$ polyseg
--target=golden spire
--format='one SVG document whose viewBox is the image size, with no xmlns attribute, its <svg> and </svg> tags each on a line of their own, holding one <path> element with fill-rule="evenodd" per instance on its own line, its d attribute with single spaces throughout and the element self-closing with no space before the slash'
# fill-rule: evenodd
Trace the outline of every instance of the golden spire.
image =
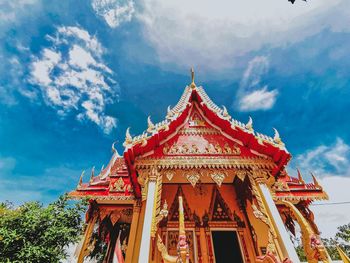
<svg viewBox="0 0 350 263">
<path fill-rule="evenodd" d="M 317 187 L 322 188 L 317 179 L 314 175 L 314 174 L 310 172 L 313 179 L 314 185 Z"/>
<path fill-rule="evenodd" d="M 299 169 L 297 167 L 298 179 L 302 184 L 305 184 L 305 182 Z"/>
<path fill-rule="evenodd" d="M 91 171 L 90 182 L 91 184 L 93 182 L 94 178 L 94 174 L 95 166 L 93 166 Z"/>
<path fill-rule="evenodd" d="M 85 170 L 83 170 L 80 177 L 78 185 L 78 188 L 82 185 L 83 181 L 83 177 L 85 172 Z"/>
<path fill-rule="evenodd" d="M 191 85 L 190 86 L 191 88 L 195 88 L 196 86 L 195 81 L 194 83 L 195 75 L 194 70 L 192 66 L 191 71 Z"/>
</svg>

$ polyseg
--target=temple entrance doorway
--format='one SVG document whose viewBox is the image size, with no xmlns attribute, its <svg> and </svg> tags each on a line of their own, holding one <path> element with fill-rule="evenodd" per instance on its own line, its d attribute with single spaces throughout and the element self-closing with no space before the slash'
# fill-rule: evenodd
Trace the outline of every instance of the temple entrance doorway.
<svg viewBox="0 0 350 263">
<path fill-rule="evenodd" d="M 242 263 L 244 262 L 242 256 L 241 250 L 238 238 L 237 232 L 232 230 L 230 231 L 212 231 L 212 238 L 214 250 L 215 257 L 215 261 L 218 263 L 224 262 L 231 263 Z"/>
</svg>

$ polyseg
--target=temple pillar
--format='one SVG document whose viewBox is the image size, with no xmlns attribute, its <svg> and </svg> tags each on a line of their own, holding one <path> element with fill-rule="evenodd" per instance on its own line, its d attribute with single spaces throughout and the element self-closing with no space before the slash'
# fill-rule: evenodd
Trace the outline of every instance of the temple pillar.
<svg viewBox="0 0 350 263">
<path fill-rule="evenodd" d="M 272 223 L 277 233 L 277 239 L 282 253 L 285 258 L 289 258 L 293 262 L 300 262 L 299 258 L 296 252 L 292 242 L 280 215 L 270 192 L 266 184 L 259 183 L 258 186 L 260 191 L 262 195 L 263 201 L 265 204 L 266 209 L 269 214 Z"/>
<path fill-rule="evenodd" d="M 141 202 L 140 205 L 141 205 L 140 210 L 139 218 L 137 226 L 136 236 L 133 251 L 134 249 L 134 253 L 132 256 L 132 263 L 138 263 L 139 256 L 141 243 L 142 233 L 144 219 L 145 213 L 145 202 Z"/>
<path fill-rule="evenodd" d="M 130 230 L 129 234 L 128 247 L 126 254 L 126 258 L 125 263 L 131 263 L 133 258 L 135 245 L 136 241 L 136 235 L 139 221 L 141 208 L 141 205 L 139 201 L 136 201 L 134 204 L 133 209 L 133 213 Z"/>
<path fill-rule="evenodd" d="M 139 257 L 138 263 L 142 263 L 147 262 L 149 258 L 151 239 L 151 233 L 152 223 L 153 209 L 155 197 L 156 189 L 156 177 L 152 175 L 152 176 L 149 177 L 148 181 L 148 185 L 146 204 L 145 212 L 142 231 L 141 242 Z"/>
<path fill-rule="evenodd" d="M 92 233 L 94 229 L 94 226 L 98 217 L 98 213 L 95 211 L 94 211 L 91 217 L 90 217 L 84 233 L 84 237 L 83 238 L 82 243 L 78 256 L 77 263 L 82 263 L 84 262 L 84 258 L 88 255 L 90 251 L 88 247 L 89 247 L 89 245 Z"/>
</svg>

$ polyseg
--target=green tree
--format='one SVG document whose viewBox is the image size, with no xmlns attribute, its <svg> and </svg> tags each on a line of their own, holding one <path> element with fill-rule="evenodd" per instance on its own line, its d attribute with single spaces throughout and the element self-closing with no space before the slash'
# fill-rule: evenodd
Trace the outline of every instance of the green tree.
<svg viewBox="0 0 350 263">
<path fill-rule="evenodd" d="M 350 222 L 349 224 L 338 227 L 338 231 L 336 235 L 336 239 L 337 238 L 344 240 L 344 241 L 349 243 L 350 241 Z"/>
<path fill-rule="evenodd" d="M 84 202 L 78 202 L 74 203 L 68 199 L 66 194 L 46 207 L 37 202 L 27 202 L 17 208 L 13 208 L 11 204 L 5 203 L 0 204 L 0 262 L 58 262 L 66 257 L 65 249 L 69 244 L 78 240 L 82 230 L 82 214 L 85 210 L 86 206 Z"/>
<path fill-rule="evenodd" d="M 350 222 L 349 224 L 341 226 L 338 227 L 338 231 L 335 236 L 334 238 L 322 238 L 322 241 L 328 252 L 328 253 L 332 260 L 340 260 L 340 256 L 336 248 L 336 246 L 340 246 L 342 250 L 349 255 L 350 253 Z M 298 254 L 300 261 L 307 261 L 303 247 L 300 238 L 294 238 L 293 242 L 295 246 L 297 254 Z"/>
<path fill-rule="evenodd" d="M 322 239 L 323 242 L 330 256 L 333 260 L 339 260 L 340 256 L 336 248 L 336 246 L 340 246 L 343 251 L 348 254 L 350 253 L 350 243 L 349 245 L 350 239 L 350 222 L 349 224 L 343 225 L 338 227 L 338 231 L 336 234 L 334 238 L 324 239 Z"/>
</svg>

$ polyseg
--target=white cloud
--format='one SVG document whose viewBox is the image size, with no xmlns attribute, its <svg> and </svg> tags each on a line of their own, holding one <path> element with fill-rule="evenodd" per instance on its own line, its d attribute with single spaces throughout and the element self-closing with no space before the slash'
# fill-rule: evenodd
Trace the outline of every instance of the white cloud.
<svg viewBox="0 0 350 263">
<path fill-rule="evenodd" d="M 103 17 L 107 24 L 112 28 L 118 27 L 122 23 L 131 21 L 132 18 L 135 12 L 134 3 L 132 0 L 92 0 L 92 6 L 95 11 L 97 15 Z"/>
<path fill-rule="evenodd" d="M 349 192 L 350 182 L 350 146 L 344 142 L 341 138 L 337 138 L 333 144 L 329 145 L 321 145 L 307 151 L 303 154 L 298 155 L 293 162 L 293 167 L 300 167 L 306 176 L 306 171 L 311 171 L 316 175 L 320 183 L 329 196 L 329 201 L 316 202 L 311 208 L 315 215 L 315 220 L 318 225 L 323 237 L 333 237 L 337 231 L 337 227 L 341 225 L 350 223 L 350 204 L 333 204 L 331 203 L 349 202 L 350 200 Z"/>
<path fill-rule="evenodd" d="M 276 100 L 276 97 L 278 94 L 277 90 L 268 91 L 266 86 L 265 85 L 262 89 L 256 90 L 250 93 L 245 95 L 240 99 L 239 103 L 239 107 L 241 111 L 247 111 L 266 110 L 272 108 Z"/>
<path fill-rule="evenodd" d="M 73 45 L 69 52 L 69 59 L 70 57 L 69 63 L 70 65 L 85 69 L 87 69 L 89 65 L 93 64 L 97 64 L 95 60 L 90 53 L 81 47 L 77 45 Z"/>
<path fill-rule="evenodd" d="M 257 56 L 250 61 L 247 68 L 244 73 L 236 96 L 237 100 L 237 108 L 241 111 L 246 111 L 267 110 L 273 107 L 275 103 L 278 92 L 277 90 L 273 90 L 269 91 L 267 85 L 261 86 L 261 77 L 268 72 L 269 65 L 269 61 L 267 57 L 263 56 Z"/>
<path fill-rule="evenodd" d="M 258 1 L 248 0 L 244 1 L 238 0 L 221 0 L 217 1 L 205 0 L 181 0 L 173 1 L 151 0 L 144 0 L 137 17 L 142 21 L 144 36 L 155 48 L 161 62 L 165 64 L 175 63 L 181 67 L 187 68 L 192 65 L 198 66 L 202 69 L 207 69 L 217 71 L 230 67 L 238 61 L 239 57 L 250 51 L 257 50 L 264 46 L 280 46 L 303 39 L 326 28 L 333 30 L 348 30 L 350 4 L 349 0 L 319 1 L 298 1 L 293 5 L 286 0 L 270 0 Z"/>
<path fill-rule="evenodd" d="M 104 49 L 95 36 L 91 36 L 86 30 L 78 27 L 59 27 L 55 35 L 46 37 L 51 41 L 52 46 L 43 49 L 41 55 L 32 59 L 31 68 L 31 75 L 30 82 L 38 86 L 43 96 L 46 103 L 56 109 L 59 115 L 65 116 L 69 113 L 74 112 L 80 121 L 89 120 L 100 126 L 108 134 L 116 125 L 116 119 L 105 114 L 105 109 L 106 105 L 112 103 L 115 98 L 117 98 L 118 86 L 116 82 L 112 79 L 113 75 L 112 70 L 105 65 L 102 57 L 104 53 Z"/>
<path fill-rule="evenodd" d="M 50 77 L 51 72 L 54 67 L 60 62 L 61 58 L 61 54 L 54 51 L 50 49 L 45 48 L 42 53 L 42 55 L 41 59 L 36 59 L 32 64 L 32 71 L 31 73 L 34 78 L 38 84 L 43 85 L 49 85 L 52 81 Z"/>
<path fill-rule="evenodd" d="M 2 73 L 2 86 L 0 86 L 0 102 L 8 106 L 13 106 L 18 104 L 16 97 L 16 93 L 21 94 L 31 99 L 35 98 L 36 94 L 26 87 L 22 82 L 25 69 L 20 61 L 18 56 L 14 55 L 8 58 L 2 55 L 0 49 L 0 60 L 4 62 L 0 66 L 0 76 Z"/>
<path fill-rule="evenodd" d="M 329 176 L 332 174 L 341 175 L 347 173 L 350 169 L 350 164 L 349 160 L 350 156 L 350 146 L 344 142 L 341 138 L 337 138 L 335 142 L 331 145 L 321 145 L 313 149 L 308 150 L 303 154 L 296 156 L 294 163 L 303 170 L 314 172 L 317 176 Z"/>
<path fill-rule="evenodd" d="M 0 23 L 13 22 L 18 18 L 19 13 L 21 13 L 26 10 L 31 6 L 38 3 L 40 1 L 36 0 L 11 0 L 13 1 L 0 0 Z"/>
</svg>

